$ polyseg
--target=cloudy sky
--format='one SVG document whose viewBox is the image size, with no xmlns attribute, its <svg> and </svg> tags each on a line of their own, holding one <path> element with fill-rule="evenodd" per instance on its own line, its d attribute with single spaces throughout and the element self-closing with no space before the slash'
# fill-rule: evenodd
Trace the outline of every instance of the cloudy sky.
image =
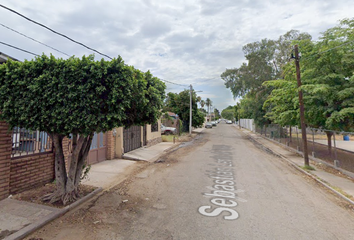
<svg viewBox="0 0 354 240">
<path fill-rule="evenodd" d="M 121 56 L 128 65 L 132 65 L 143 71 L 150 70 L 154 76 L 180 85 L 167 83 L 167 92 L 179 92 L 187 88 L 191 84 L 203 99 L 210 98 L 214 106 L 220 110 L 236 103 L 230 91 L 226 89 L 220 75 L 227 68 L 239 67 L 245 60 L 242 50 L 243 45 L 266 38 L 275 39 L 292 29 L 308 32 L 316 40 L 320 33 L 338 24 L 340 19 L 353 17 L 354 1 L 344 0 L 280 0 L 276 1 L 262 0 L 103 0 L 33 0 L 29 1 L 19 0 L 0 0 L 0 5 L 10 8 L 27 17 L 111 57 Z M 63 53 L 80 57 L 94 52 L 51 32 L 5 9 L 0 6 L 0 41 L 37 54 L 52 54 L 57 57 L 68 58 Z M 0 51 L 19 60 L 32 59 L 33 55 L 0 44 Z M 60 51 L 59 52 L 31 40 L 13 31 L 14 30 Z M 96 59 L 105 58 L 95 52 Z"/>
</svg>

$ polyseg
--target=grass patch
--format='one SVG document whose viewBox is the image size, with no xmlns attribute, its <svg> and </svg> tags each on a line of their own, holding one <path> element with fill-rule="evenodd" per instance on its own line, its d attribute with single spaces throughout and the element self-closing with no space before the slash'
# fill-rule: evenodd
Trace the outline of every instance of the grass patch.
<svg viewBox="0 0 354 240">
<path fill-rule="evenodd" d="M 311 166 L 305 165 L 306 166 L 301 166 L 302 169 L 311 171 L 315 171 L 315 168 Z"/>
<path fill-rule="evenodd" d="M 346 197 L 352 200 L 354 200 L 353 196 L 348 194 L 345 192 L 340 188 L 330 185 L 332 188 Z"/>
<path fill-rule="evenodd" d="M 174 137 L 176 139 L 178 138 L 174 135 L 161 135 L 162 139 L 162 142 L 173 142 Z"/>
</svg>

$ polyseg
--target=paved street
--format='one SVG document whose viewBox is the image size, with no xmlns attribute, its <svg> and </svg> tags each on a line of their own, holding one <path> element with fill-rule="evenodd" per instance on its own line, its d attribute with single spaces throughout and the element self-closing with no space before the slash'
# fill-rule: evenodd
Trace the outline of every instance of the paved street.
<svg viewBox="0 0 354 240">
<path fill-rule="evenodd" d="M 96 201 L 82 207 L 75 212 L 66 215 L 27 238 L 36 237 L 46 239 L 211 239 L 340 239 L 354 239 L 354 212 L 350 210 L 336 197 L 279 159 L 260 150 L 243 137 L 242 133 L 230 125 L 221 123 L 216 127 L 204 130 L 193 144 L 189 144 L 160 159 L 160 163 L 146 165 L 143 169 L 123 185 L 104 194 Z"/>
</svg>

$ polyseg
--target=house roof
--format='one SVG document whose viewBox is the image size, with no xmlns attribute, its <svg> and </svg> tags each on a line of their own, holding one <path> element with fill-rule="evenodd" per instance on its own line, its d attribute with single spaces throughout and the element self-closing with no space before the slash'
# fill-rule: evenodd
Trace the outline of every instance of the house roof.
<svg viewBox="0 0 354 240">
<path fill-rule="evenodd" d="M 169 116 L 173 117 L 172 116 L 178 117 L 178 115 L 172 112 L 167 112 Z"/>
<path fill-rule="evenodd" d="M 0 53 L 0 64 L 4 63 L 9 59 L 11 59 L 15 61 L 20 61 L 12 57 L 1 52 Z"/>
</svg>

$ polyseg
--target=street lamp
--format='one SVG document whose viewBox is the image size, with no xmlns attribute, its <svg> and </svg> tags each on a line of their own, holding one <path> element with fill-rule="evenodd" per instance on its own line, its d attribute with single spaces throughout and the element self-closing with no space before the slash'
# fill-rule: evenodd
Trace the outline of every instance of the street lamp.
<svg viewBox="0 0 354 240">
<path fill-rule="evenodd" d="M 193 89 L 191 83 L 190 86 L 190 114 L 189 129 L 189 134 L 191 137 L 192 129 L 192 97 Z M 203 92 L 201 91 L 194 91 L 197 92 Z"/>
</svg>

